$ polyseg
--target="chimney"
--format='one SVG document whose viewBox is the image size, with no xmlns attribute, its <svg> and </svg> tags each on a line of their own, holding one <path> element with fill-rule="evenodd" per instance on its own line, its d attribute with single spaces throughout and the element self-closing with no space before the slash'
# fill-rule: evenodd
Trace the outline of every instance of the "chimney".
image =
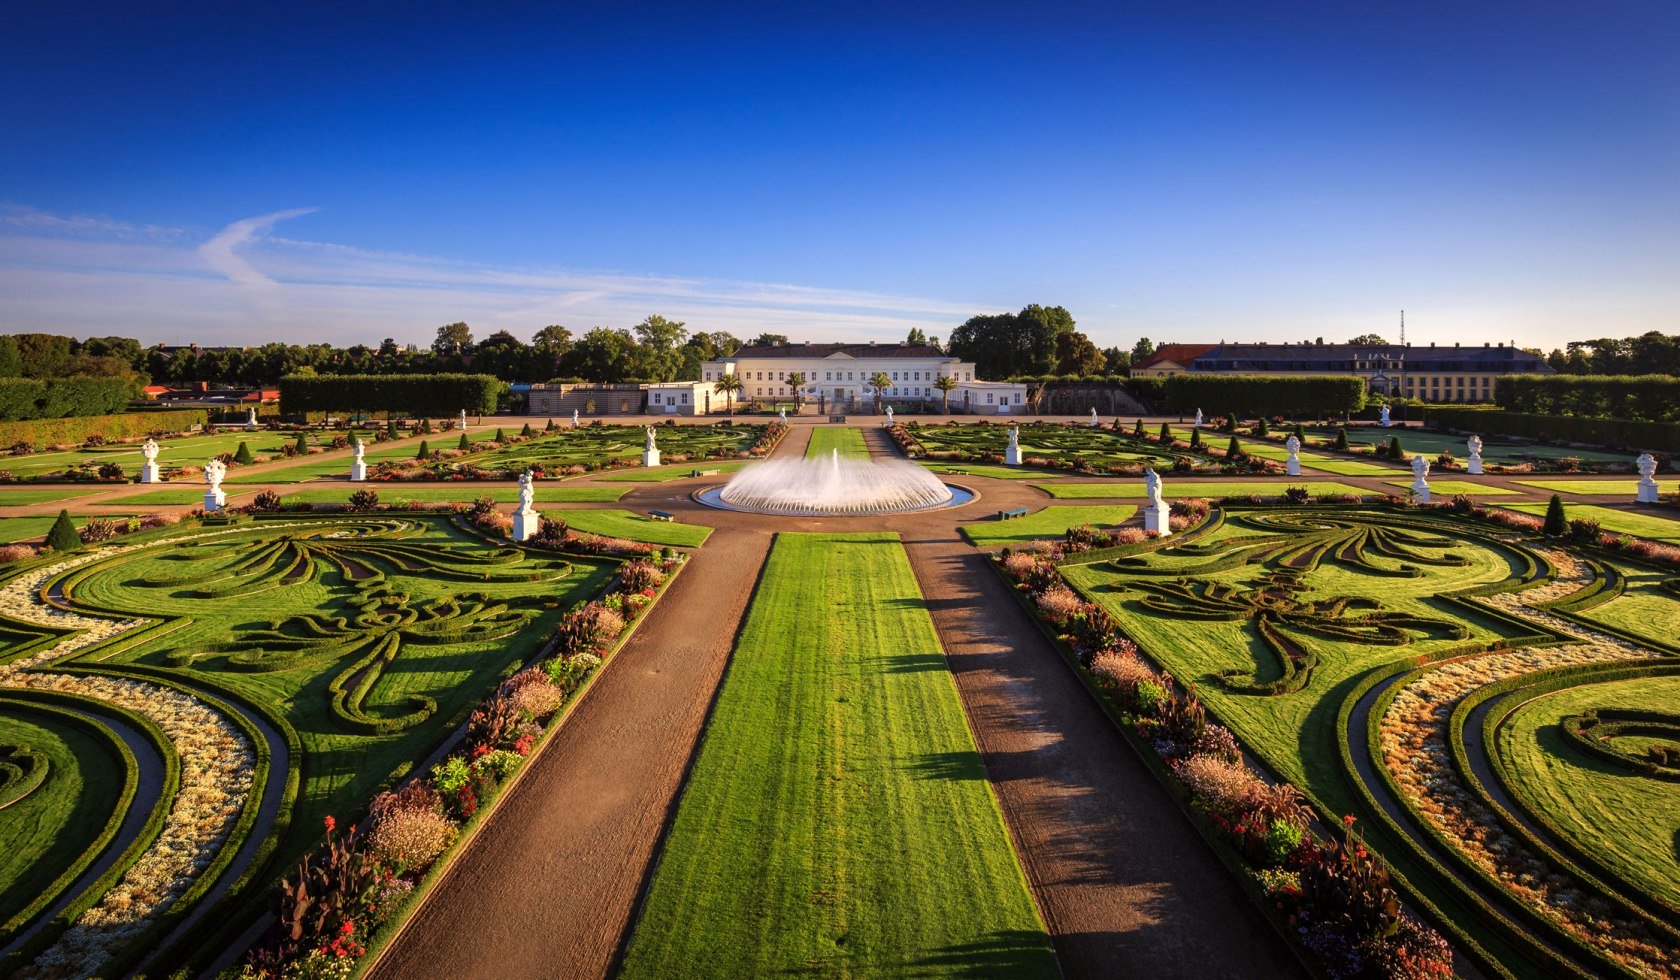
<svg viewBox="0 0 1680 980">
<path fill-rule="evenodd" d="M 1492 345 L 1488 342 L 1484 342 L 1484 348 L 1488 348 Z"/>
<path fill-rule="evenodd" d="M 870 340 L 869 342 L 869 346 L 871 347 L 875 347 L 876 345 L 876 341 L 874 340 Z"/>
</svg>

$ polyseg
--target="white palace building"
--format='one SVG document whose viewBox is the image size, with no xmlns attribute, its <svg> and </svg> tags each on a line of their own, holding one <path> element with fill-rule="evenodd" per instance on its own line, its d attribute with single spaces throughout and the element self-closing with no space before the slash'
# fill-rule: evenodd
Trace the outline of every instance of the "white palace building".
<svg viewBox="0 0 1680 980">
<path fill-rule="evenodd" d="M 659 389 L 669 387 L 671 396 L 693 398 L 676 411 L 704 414 L 724 410 L 723 395 L 713 392 L 713 384 L 727 374 L 734 374 L 743 385 L 738 400 L 808 402 L 836 412 L 873 409 L 875 393 L 868 383 L 877 372 L 885 375 L 890 383 L 882 395 L 889 404 L 925 406 L 936 411 L 944 404 L 942 392 L 934 385 L 940 376 L 950 376 L 956 383 L 949 400 L 951 411 L 978 414 L 1007 414 L 1024 412 L 1028 387 L 1025 383 L 979 381 L 974 378 L 974 364 L 946 355 L 930 345 L 817 343 L 804 343 L 744 346 L 728 357 L 702 363 L 700 381 L 649 386 L 649 411 L 658 413 L 667 394 Z M 797 393 L 788 378 L 797 373 L 805 378 Z"/>
</svg>

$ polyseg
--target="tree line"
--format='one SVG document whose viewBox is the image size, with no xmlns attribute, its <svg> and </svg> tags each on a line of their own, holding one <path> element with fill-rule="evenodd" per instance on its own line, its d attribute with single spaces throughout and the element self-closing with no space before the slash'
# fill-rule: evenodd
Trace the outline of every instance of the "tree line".
<svg viewBox="0 0 1680 980">
<path fill-rule="evenodd" d="M 1665 335 L 1655 330 L 1635 337 L 1609 338 L 1569 342 L 1564 349 L 1554 349 L 1546 358 L 1548 364 L 1561 375 L 1640 375 L 1651 374 L 1680 375 L 1680 335 Z"/>
</svg>

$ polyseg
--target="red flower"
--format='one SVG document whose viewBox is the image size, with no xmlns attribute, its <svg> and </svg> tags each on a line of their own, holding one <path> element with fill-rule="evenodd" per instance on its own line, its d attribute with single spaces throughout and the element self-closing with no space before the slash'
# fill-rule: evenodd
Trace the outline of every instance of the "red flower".
<svg viewBox="0 0 1680 980">
<path fill-rule="evenodd" d="M 350 936 L 354 934 L 355 926 L 353 921 L 345 921 L 341 928 L 341 934 L 345 936 Z"/>
<path fill-rule="evenodd" d="M 1355 815 L 1347 814 L 1342 819 L 1344 826 L 1351 828 L 1356 821 Z"/>
<path fill-rule="evenodd" d="M 330 834 L 335 830 L 336 824 L 334 817 L 328 814 L 324 819 L 325 828 L 327 833 Z"/>
</svg>

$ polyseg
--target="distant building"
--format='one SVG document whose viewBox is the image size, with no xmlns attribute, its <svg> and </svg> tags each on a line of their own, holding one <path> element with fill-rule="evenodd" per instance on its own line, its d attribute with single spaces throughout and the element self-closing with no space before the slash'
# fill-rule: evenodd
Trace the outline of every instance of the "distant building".
<svg viewBox="0 0 1680 980">
<path fill-rule="evenodd" d="M 1212 345 L 1165 345 L 1132 372 L 1141 376 L 1195 373 L 1242 375 L 1330 375 L 1363 377 L 1372 394 L 1408 397 L 1431 402 L 1492 402 L 1500 376 L 1555 373 L 1539 355 L 1503 343 L 1467 347 L 1457 344 L 1445 346 L 1322 344 L 1220 344 Z"/>
<path fill-rule="evenodd" d="M 274 404 L 279 401 L 279 388 L 216 387 L 207 382 L 187 382 L 177 385 L 148 385 L 143 389 L 146 397 L 151 400 L 180 407 L 215 407 L 233 404 L 244 405 Z"/>
<path fill-rule="evenodd" d="M 738 400 L 815 402 L 836 411 L 874 406 L 875 392 L 868 383 L 876 373 L 885 374 L 890 384 L 881 395 L 887 403 L 943 406 L 944 396 L 935 385 L 939 376 L 951 377 L 957 384 L 950 394 L 951 410 L 980 414 L 1007 414 L 1025 411 L 1028 387 L 1025 383 L 976 381 L 974 364 L 945 354 L 930 345 L 817 343 L 801 343 L 744 346 L 730 356 L 702 363 L 700 385 L 691 394 L 698 399 L 709 394 L 712 405 L 701 413 L 724 410 L 723 395 L 711 393 L 711 386 L 728 373 L 737 376 L 743 387 Z M 787 379 L 794 374 L 803 374 L 804 382 L 796 392 Z"/>
</svg>

